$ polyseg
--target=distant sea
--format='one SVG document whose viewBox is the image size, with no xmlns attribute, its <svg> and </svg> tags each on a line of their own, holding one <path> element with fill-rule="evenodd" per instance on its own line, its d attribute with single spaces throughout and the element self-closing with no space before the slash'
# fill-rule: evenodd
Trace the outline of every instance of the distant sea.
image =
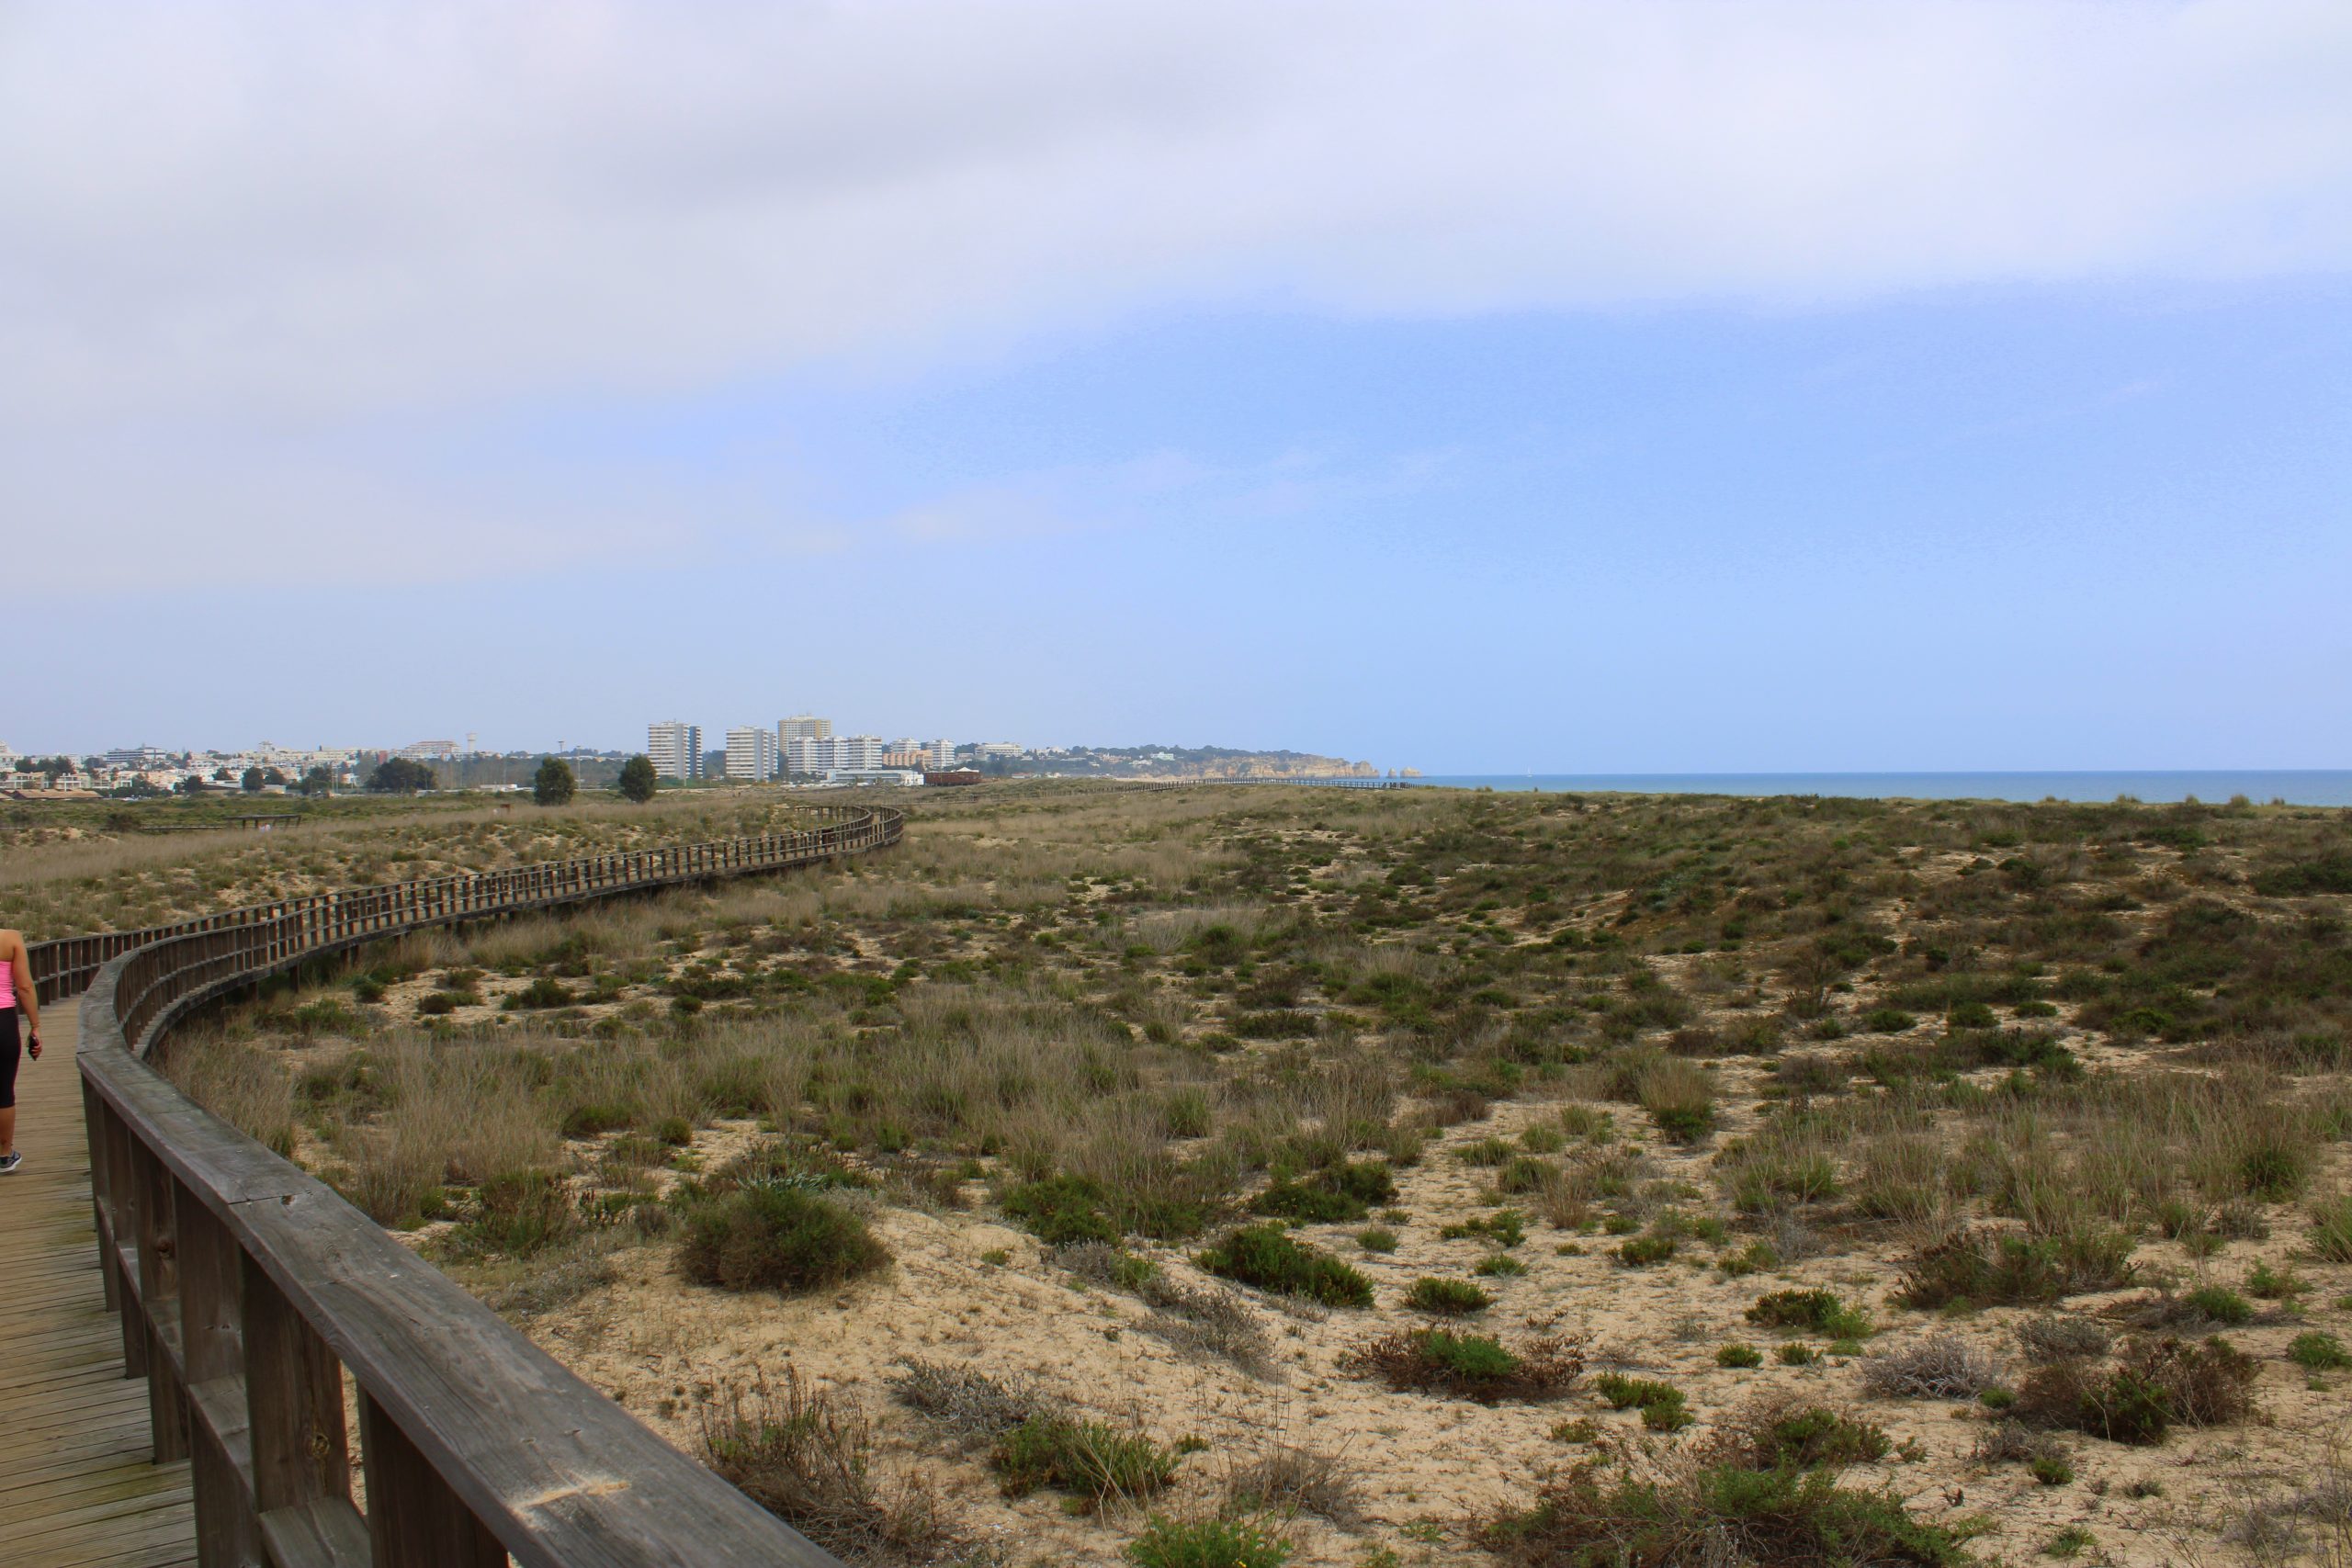
<svg viewBox="0 0 2352 1568">
<path fill-rule="evenodd" d="M 2291 805 L 2352 807 L 2352 770 L 2243 771 L 1642 774 L 1507 774 L 1426 776 L 1419 783 L 1443 787 L 1510 791 L 1706 794 L 1748 796 L 1814 795 L 1870 798 L 1966 799 L 2035 802 L 2052 798 L 2073 802 L 2111 802 L 2125 795 L 2147 803 L 2178 803 L 2191 796 L 2212 805 L 2242 795 L 2259 804 L 2281 799 Z"/>
</svg>

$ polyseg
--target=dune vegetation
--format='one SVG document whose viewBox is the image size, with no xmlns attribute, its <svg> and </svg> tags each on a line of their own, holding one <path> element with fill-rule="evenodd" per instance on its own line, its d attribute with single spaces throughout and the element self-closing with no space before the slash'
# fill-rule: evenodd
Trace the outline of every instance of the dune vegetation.
<svg viewBox="0 0 2352 1568">
<path fill-rule="evenodd" d="M 2352 1545 L 2352 1474 L 2342 1453 L 2352 1299 L 2352 828 L 2342 812 L 2256 806 L 2007 805 L 1038 784 L 920 796 L 899 848 L 854 863 L 406 939 L 276 988 L 188 1032 L 168 1066 L 198 1100 L 331 1182 L 628 1407 L 838 1552 L 869 1562 L 1636 1564 L 2030 1562 L 2048 1552 L 2136 1562 L 2344 1561 Z M 741 830 L 769 807 L 748 793 L 624 809 L 448 813 L 326 829 L 313 840 L 97 862 L 37 896 L 145 920 L 187 874 L 200 897 Z"/>
</svg>

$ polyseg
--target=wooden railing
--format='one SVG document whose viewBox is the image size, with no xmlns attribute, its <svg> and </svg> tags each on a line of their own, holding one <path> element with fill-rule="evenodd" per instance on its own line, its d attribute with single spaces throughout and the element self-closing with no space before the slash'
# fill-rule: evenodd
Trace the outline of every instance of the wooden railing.
<svg viewBox="0 0 2352 1568">
<path fill-rule="evenodd" d="M 320 1182 L 195 1105 L 148 1064 L 172 1025 L 206 1002 L 315 957 L 429 926 L 570 904 L 616 894 L 822 863 L 896 843 L 904 825 L 899 811 L 830 808 L 824 827 L 294 898 L 165 928 L 44 942 L 32 951 L 44 998 L 82 993 L 79 1061 L 90 1144 L 96 1236 L 108 1307 L 120 1313 L 125 1375 L 147 1380 L 156 1461 L 191 1461 L 199 1562 L 300 1568 L 488 1568 L 512 1560 L 531 1568 L 670 1568 L 688 1564 L 832 1568 L 834 1561 L 574 1376 Z M 356 1414 L 366 1507 L 353 1500 L 345 1374 Z"/>
</svg>

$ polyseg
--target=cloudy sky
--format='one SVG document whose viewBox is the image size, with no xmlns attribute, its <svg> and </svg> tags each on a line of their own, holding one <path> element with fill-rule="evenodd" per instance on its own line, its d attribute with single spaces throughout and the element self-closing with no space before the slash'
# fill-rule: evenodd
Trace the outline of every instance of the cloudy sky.
<svg viewBox="0 0 2352 1568">
<path fill-rule="evenodd" d="M 0 4 L 0 576 L 10 593 L 0 740 L 39 750 L 124 744 L 391 743 L 477 730 L 486 745 L 627 744 L 673 715 L 717 728 L 810 708 L 888 735 L 1297 746 L 1438 771 L 2352 765 L 2352 14 L 2343 0 L 1707 0 L 878 4 Z"/>
</svg>

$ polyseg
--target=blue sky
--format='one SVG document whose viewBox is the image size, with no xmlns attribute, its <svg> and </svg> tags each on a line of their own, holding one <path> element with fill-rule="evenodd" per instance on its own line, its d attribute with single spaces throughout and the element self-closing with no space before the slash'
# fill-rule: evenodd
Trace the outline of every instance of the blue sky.
<svg viewBox="0 0 2352 1568">
<path fill-rule="evenodd" d="M 741 724 L 807 708 L 893 736 L 1291 746 L 1439 772 L 2351 765 L 2352 21 L 2313 6 L 1786 4 L 1461 8 L 1301 7 L 1281 27 L 1243 7 L 1004 8 L 1039 25 L 941 42 L 953 11 L 712 8 L 717 40 L 682 40 L 656 8 L 381 10 L 369 42 L 273 6 L 159 12 L 175 76 L 61 8 L 34 7 L 0 80 L 1 145 L 83 149 L 80 181 L 0 152 L 27 198 L 0 221 L 0 551 L 37 583 L 12 613 L 15 677 L 0 738 L 19 747 L 402 741 L 478 730 L 486 745 L 635 744 L 651 717 Z M 10 59 L 85 89 L 10 95 Z M 100 122 L 108 93 L 141 101 L 144 137 Z"/>
</svg>

